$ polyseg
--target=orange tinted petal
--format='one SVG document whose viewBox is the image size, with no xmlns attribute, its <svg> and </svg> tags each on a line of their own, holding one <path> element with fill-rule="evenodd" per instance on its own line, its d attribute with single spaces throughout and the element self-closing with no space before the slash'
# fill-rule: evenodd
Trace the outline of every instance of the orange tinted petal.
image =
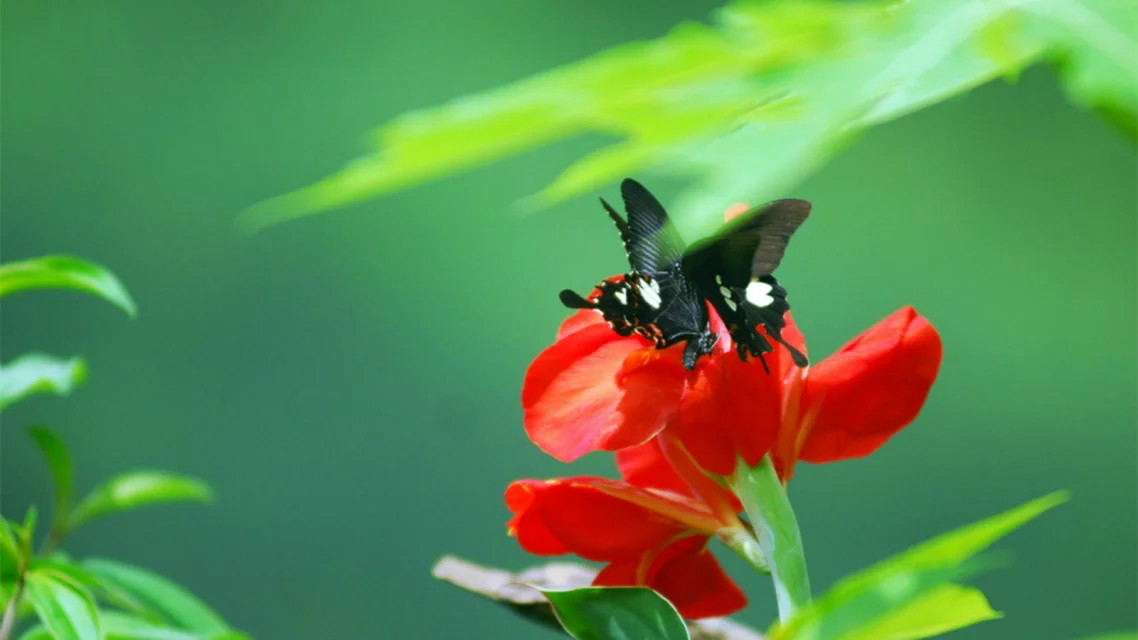
<svg viewBox="0 0 1138 640">
<path fill-rule="evenodd" d="M 572 552 L 591 560 L 608 561 L 635 558 L 693 529 L 692 521 L 713 531 L 718 522 L 695 502 L 670 498 L 621 483 L 600 478 L 576 477 L 548 481 L 522 480 L 512 484 L 506 494 L 507 504 L 515 514 L 509 525 L 522 546 L 533 553 L 552 554 Z"/>
<path fill-rule="evenodd" d="M 669 491 L 682 495 L 693 496 L 690 488 L 669 464 L 661 450 L 657 438 L 653 438 L 649 442 L 617 451 L 615 455 L 616 463 L 623 479 L 632 485 Z"/>
<path fill-rule="evenodd" d="M 538 555 L 562 555 L 570 552 L 569 548 L 554 535 L 544 523 L 534 506 L 538 496 L 547 483 L 539 480 L 519 480 L 510 484 L 505 493 L 505 499 L 508 507 L 514 516 L 507 524 L 509 534 L 517 537 L 520 545 L 529 552 Z"/>
<path fill-rule="evenodd" d="M 804 460 L 817 463 L 864 456 L 874 451 L 894 434 L 914 420 L 924 402 L 937 375 L 942 356 L 942 344 L 937 330 L 911 307 L 903 307 L 850 342 L 835 354 L 809 369 L 801 405 L 802 416 L 816 413 L 799 457 Z"/>
<path fill-rule="evenodd" d="M 637 337 L 621 338 L 605 325 L 600 324 L 573 331 L 540 354 L 527 371 L 522 394 L 525 428 L 531 440 L 543 450 L 562 461 L 571 461 L 593 450 L 614 450 L 647 441 L 666 424 L 678 405 L 683 386 L 684 372 L 665 359 L 645 358 L 643 366 L 627 368 L 624 363 L 631 355 L 644 350 L 656 351 L 644 339 Z"/>
</svg>

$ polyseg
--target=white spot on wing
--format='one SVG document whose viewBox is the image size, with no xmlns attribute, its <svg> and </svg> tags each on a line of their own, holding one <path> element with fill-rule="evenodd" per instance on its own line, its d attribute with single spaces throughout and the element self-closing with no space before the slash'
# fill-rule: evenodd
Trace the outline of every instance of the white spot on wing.
<svg viewBox="0 0 1138 640">
<path fill-rule="evenodd" d="M 614 292 L 614 297 L 623 305 L 628 305 L 627 296 L 627 292 L 623 289 L 619 289 Z"/>
<path fill-rule="evenodd" d="M 660 309 L 661 301 L 659 284 L 655 280 L 651 280 L 646 283 L 642 281 L 637 283 L 638 291 L 642 300 L 654 309 Z"/>
<path fill-rule="evenodd" d="M 773 288 L 772 285 L 756 280 L 750 282 L 745 291 L 745 297 L 748 302 L 757 307 L 765 307 L 773 303 L 774 299 L 770 294 Z"/>
</svg>

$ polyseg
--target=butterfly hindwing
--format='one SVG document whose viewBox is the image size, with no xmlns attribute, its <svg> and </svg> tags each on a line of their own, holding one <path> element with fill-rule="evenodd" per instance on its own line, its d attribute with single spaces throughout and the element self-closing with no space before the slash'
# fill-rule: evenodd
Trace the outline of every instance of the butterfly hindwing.
<svg viewBox="0 0 1138 640">
<path fill-rule="evenodd" d="M 785 290 L 771 274 L 779 265 L 790 237 L 808 216 L 812 205 L 805 200 L 778 200 L 743 213 L 720 232 L 690 248 L 684 259 L 685 270 L 702 295 L 710 301 L 727 325 L 741 357 L 749 355 L 761 358 L 763 354 L 774 350 L 769 341 L 755 329 L 760 325 L 772 339 L 786 345 L 797 365 L 806 366 L 805 356 L 782 339 L 781 331 L 785 326 L 785 314 L 789 309 Z"/>
</svg>

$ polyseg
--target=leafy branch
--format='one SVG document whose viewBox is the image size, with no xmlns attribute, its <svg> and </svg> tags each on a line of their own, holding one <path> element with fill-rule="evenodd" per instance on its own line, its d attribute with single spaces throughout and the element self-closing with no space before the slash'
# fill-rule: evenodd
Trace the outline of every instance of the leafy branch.
<svg viewBox="0 0 1138 640">
<path fill-rule="evenodd" d="M 705 234 L 719 222 L 719 212 L 732 203 L 777 198 L 822 164 L 857 132 L 937 103 L 999 77 L 1013 78 L 1028 66 L 1045 61 L 1056 62 L 1068 94 L 1079 104 L 1100 109 L 1134 136 L 1138 113 L 1138 15 L 1131 0 L 912 0 L 905 2 L 852 2 L 817 0 L 809 2 L 735 3 L 716 11 L 711 25 L 683 23 L 659 39 L 616 47 L 581 61 L 500 88 L 398 116 L 369 137 L 373 151 L 314 184 L 252 206 L 239 216 L 239 225 L 250 230 L 341 207 L 434 180 L 580 134 L 598 131 L 620 139 L 582 158 L 524 204 L 530 208 L 550 205 L 587 193 L 621 177 L 647 170 L 686 175 L 692 184 L 673 208 L 682 222 Z"/>
<path fill-rule="evenodd" d="M 233 630 L 205 604 L 173 582 L 144 569 L 105 559 L 74 560 L 58 549 L 66 537 L 79 526 L 106 515 L 157 503 L 212 500 L 212 490 L 200 480 L 158 471 L 136 471 L 122 474 L 96 486 L 75 506 L 75 473 L 70 453 L 60 437 L 44 427 L 33 427 L 30 432 L 49 467 L 53 488 L 52 520 L 38 553 L 35 549 L 38 517 L 36 508 L 29 509 L 22 523 L 0 520 L 0 640 L 9 640 L 22 617 L 34 613 L 39 623 L 21 634 L 20 640 L 109 640 L 160 638 L 172 640 L 237 640 L 246 636 Z M 66 288 L 90 293 L 109 301 L 133 316 L 136 306 L 125 288 L 109 270 L 84 260 L 63 256 L 51 256 L 0 265 L 0 297 L 19 291 L 47 288 Z M 86 368 L 81 358 L 62 360 L 38 354 L 27 354 L 0 368 L 0 409 L 38 392 L 68 393 L 84 379 Z"/>
</svg>

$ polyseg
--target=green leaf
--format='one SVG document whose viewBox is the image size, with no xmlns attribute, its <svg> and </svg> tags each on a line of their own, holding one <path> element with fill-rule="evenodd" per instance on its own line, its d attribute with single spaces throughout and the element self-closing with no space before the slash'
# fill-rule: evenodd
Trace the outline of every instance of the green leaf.
<svg viewBox="0 0 1138 640">
<path fill-rule="evenodd" d="M 115 611 L 101 610 L 100 612 L 105 640 L 248 640 L 246 635 L 231 631 L 212 633 L 196 633 L 153 624 L 145 620 Z M 52 640 L 52 635 L 42 624 L 31 628 L 21 635 L 19 640 Z"/>
<path fill-rule="evenodd" d="M 82 563 L 84 567 L 110 586 L 121 589 L 150 610 L 158 614 L 164 622 L 181 629 L 201 633 L 217 633 L 231 631 L 224 621 L 203 602 L 183 588 L 164 577 L 144 569 L 106 559 L 87 559 Z"/>
<path fill-rule="evenodd" d="M 1115 632 L 1090 636 L 1080 639 L 1083 640 L 1138 640 L 1138 632 L 1132 631 L 1118 631 L 1120 632 Z"/>
<path fill-rule="evenodd" d="M 248 637 L 236 631 L 227 631 L 200 633 L 187 631 L 167 626 L 156 625 L 146 620 L 117 612 L 105 611 L 102 613 L 106 635 L 106 640 L 244 640 Z"/>
<path fill-rule="evenodd" d="M 23 524 L 14 526 L 14 531 L 22 549 L 22 553 L 24 557 L 30 557 L 36 528 L 38 521 L 38 511 L 34 505 L 30 505 L 26 512 Z"/>
<path fill-rule="evenodd" d="M 0 561 L 0 575 L 7 575 L 19 560 L 21 556 L 20 545 L 10 523 L 5 519 L 0 518 Z"/>
<path fill-rule="evenodd" d="M 1002 614 L 993 610 L 982 592 L 974 587 L 957 585 L 949 583 L 933 588 L 900 608 L 892 611 L 870 624 L 845 637 L 849 640 L 907 640 L 932 637 L 987 620 L 999 618 Z"/>
<path fill-rule="evenodd" d="M 207 502 L 212 500 L 212 492 L 208 485 L 197 479 L 155 471 L 135 471 L 116 476 L 93 490 L 75 510 L 70 525 L 74 527 L 100 516 L 132 509 L 151 504 L 178 501 L 194 501 Z"/>
<path fill-rule="evenodd" d="M 12 262 L 0 265 L 0 298 L 12 293 L 24 290 L 46 288 L 69 288 L 93 294 L 119 307 L 132 317 L 136 314 L 136 306 L 126 289 L 112 272 L 96 264 L 72 256 L 52 255 L 19 262 Z"/>
<path fill-rule="evenodd" d="M 963 608 L 944 611 L 932 627 L 955 628 L 995 617 L 995 613 L 977 599 L 980 594 L 964 595 L 959 591 L 936 595 L 946 584 L 958 581 L 986 568 L 991 563 L 970 559 L 1000 538 L 1049 509 L 1067 500 L 1066 492 L 1054 492 L 1018 507 L 938 536 L 844 579 L 782 626 L 776 625 L 768 634 L 771 640 L 801 640 L 827 638 L 863 638 L 879 624 L 900 633 L 905 630 L 887 625 L 920 621 L 917 617 L 901 615 L 915 606 L 919 613 L 923 598 L 965 598 Z M 897 637 L 927 637 L 919 635 L 900 635 Z M 942 600 L 932 600 L 932 605 L 941 604 Z M 919 626 L 910 632 L 921 631 Z"/>
<path fill-rule="evenodd" d="M 29 571 L 26 577 L 25 592 L 31 602 L 41 622 L 56 640 L 99 640 L 103 637 L 99 613 L 90 594 L 60 574 L 49 570 Z"/>
<path fill-rule="evenodd" d="M 41 427 L 32 427 L 29 431 L 42 453 L 49 467 L 53 481 L 54 493 L 54 511 L 53 516 L 55 527 L 63 527 L 68 520 L 74 492 L 74 482 L 72 461 L 65 444 L 59 436 L 47 428 Z"/>
<path fill-rule="evenodd" d="M 544 591 L 562 625 L 569 634 L 579 640 L 635 640 L 646 638 L 665 640 L 686 640 L 690 637 L 685 623 L 671 603 L 651 589 L 640 587 L 589 587 L 564 591 Z"/>
<path fill-rule="evenodd" d="M 101 576 L 76 563 L 60 552 L 56 552 L 45 558 L 35 558 L 31 564 L 32 568 L 51 570 L 63 575 L 76 584 L 90 591 L 98 600 L 112 605 L 127 612 L 156 620 L 161 619 L 157 612 L 152 611 L 136 598 L 117 585 L 106 580 Z"/>
<path fill-rule="evenodd" d="M 65 360 L 42 354 L 33 353 L 26 354 L 7 364 L 0 366 L 0 410 L 31 394 L 48 392 L 60 395 L 67 395 L 86 378 L 86 366 L 81 358 L 73 358 Z"/>
<path fill-rule="evenodd" d="M 315 184 L 252 206 L 240 215 L 239 224 L 254 229 L 376 197 L 591 131 L 621 139 L 579 160 L 529 202 L 547 206 L 591 191 L 631 174 L 654 169 L 693 177 L 696 186 L 669 208 L 681 225 L 704 233 L 719 225 L 726 205 L 783 197 L 859 131 L 937 103 L 999 77 L 1014 77 L 1029 65 L 1048 60 L 1059 62 L 1069 94 L 1078 102 L 1107 110 L 1133 131 L 1138 114 L 1138 19 L 1131 0 L 913 0 L 907 2 L 819 0 L 808 2 L 737 2 L 715 13 L 713 25 L 683 24 L 656 40 L 623 45 L 517 83 L 398 116 L 375 133 L 372 152 Z"/>
</svg>

